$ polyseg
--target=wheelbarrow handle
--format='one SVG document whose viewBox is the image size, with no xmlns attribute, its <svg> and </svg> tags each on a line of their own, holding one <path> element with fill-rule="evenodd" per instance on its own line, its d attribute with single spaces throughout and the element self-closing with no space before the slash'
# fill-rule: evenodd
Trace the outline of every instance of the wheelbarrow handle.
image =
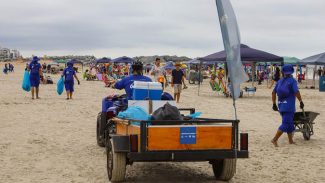
<svg viewBox="0 0 325 183">
<path fill-rule="evenodd" d="M 306 115 L 304 109 L 302 109 L 303 115 L 306 119 Z"/>
</svg>

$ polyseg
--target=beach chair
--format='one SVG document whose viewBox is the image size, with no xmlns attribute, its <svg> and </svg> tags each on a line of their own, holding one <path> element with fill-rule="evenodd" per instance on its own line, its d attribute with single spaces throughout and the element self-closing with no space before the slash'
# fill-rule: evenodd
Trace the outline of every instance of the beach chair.
<svg viewBox="0 0 325 183">
<path fill-rule="evenodd" d="M 97 73 L 96 76 L 96 78 L 100 81 L 102 81 L 102 79 L 104 75 L 104 74 Z"/>
<path fill-rule="evenodd" d="M 249 97 L 250 95 L 248 94 L 252 93 L 253 97 L 254 96 L 257 90 L 257 88 L 255 87 L 245 87 L 244 90 L 248 95 Z"/>
<path fill-rule="evenodd" d="M 209 83 L 212 90 L 216 92 L 218 93 L 216 94 L 220 94 L 221 93 L 227 97 L 229 96 L 229 93 L 224 89 L 226 88 L 222 88 L 224 87 L 220 86 L 218 82 L 213 83 L 210 81 Z"/>
</svg>

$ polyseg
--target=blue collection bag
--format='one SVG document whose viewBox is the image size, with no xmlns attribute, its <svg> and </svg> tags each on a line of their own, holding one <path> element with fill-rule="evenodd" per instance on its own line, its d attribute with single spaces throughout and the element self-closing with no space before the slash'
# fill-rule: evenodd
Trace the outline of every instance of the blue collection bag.
<svg viewBox="0 0 325 183">
<path fill-rule="evenodd" d="M 62 76 L 57 83 L 57 91 L 58 95 L 61 95 L 63 93 L 64 89 L 64 79 Z"/>
<path fill-rule="evenodd" d="M 127 119 L 140 120 L 144 120 L 146 121 L 151 119 L 151 116 L 142 108 L 138 106 L 131 106 L 127 108 L 127 110 L 119 112 L 118 117 L 122 119 Z M 140 126 L 140 123 L 138 122 L 131 122 L 131 124 Z"/>
<path fill-rule="evenodd" d="M 29 92 L 31 90 L 30 75 L 28 71 L 25 71 L 24 74 L 22 86 L 23 90 L 26 90 L 24 91 Z"/>
</svg>

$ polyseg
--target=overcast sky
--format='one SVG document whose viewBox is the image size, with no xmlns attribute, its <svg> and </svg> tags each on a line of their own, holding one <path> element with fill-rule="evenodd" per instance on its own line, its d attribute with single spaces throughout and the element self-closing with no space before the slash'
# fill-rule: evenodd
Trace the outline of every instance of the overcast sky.
<svg viewBox="0 0 325 183">
<path fill-rule="evenodd" d="M 215 0 L 83 0 L 0 0 L 0 46 L 19 49 L 24 56 L 37 55 L 62 55 L 73 54 L 115 57 L 119 56 L 156 55 L 183 55 L 193 57 L 200 57 L 223 49 L 223 45 L 217 15 Z M 302 58 L 325 51 L 325 0 L 231 0 L 237 17 L 241 34 L 241 41 L 249 46 L 283 56 L 294 56 Z"/>
</svg>

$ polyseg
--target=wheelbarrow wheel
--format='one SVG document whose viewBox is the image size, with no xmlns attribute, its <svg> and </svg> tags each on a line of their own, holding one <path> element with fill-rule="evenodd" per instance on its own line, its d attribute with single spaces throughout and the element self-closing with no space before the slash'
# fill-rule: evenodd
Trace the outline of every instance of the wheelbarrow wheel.
<svg viewBox="0 0 325 183">
<path fill-rule="evenodd" d="M 100 112 L 101 113 L 98 113 L 97 119 L 96 132 L 96 136 L 97 144 L 101 147 L 105 147 L 105 144 L 104 133 L 101 133 L 105 130 L 101 128 L 106 128 L 104 127 L 106 126 L 102 125 L 106 123 L 106 117 L 104 113 Z"/>
<path fill-rule="evenodd" d="M 310 124 L 304 124 L 303 127 L 303 136 L 305 140 L 310 140 L 311 133 L 311 129 L 309 125 Z"/>
<path fill-rule="evenodd" d="M 114 148 L 113 141 L 114 140 L 110 139 L 107 144 L 109 145 L 106 147 L 107 157 L 107 169 L 108 177 L 111 182 L 120 182 L 125 180 L 126 168 L 126 153 L 119 153 L 115 152 Z"/>
<path fill-rule="evenodd" d="M 214 175 L 217 180 L 228 181 L 233 178 L 234 175 L 236 171 L 236 159 L 225 159 L 223 160 L 216 160 L 211 163 L 213 169 Z"/>
</svg>

